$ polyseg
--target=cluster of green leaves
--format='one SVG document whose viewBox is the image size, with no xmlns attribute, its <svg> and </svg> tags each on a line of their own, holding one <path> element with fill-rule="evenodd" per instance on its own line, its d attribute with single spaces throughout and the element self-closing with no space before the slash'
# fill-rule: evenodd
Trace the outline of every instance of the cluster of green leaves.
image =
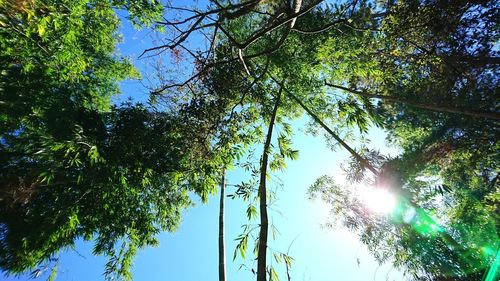
<svg viewBox="0 0 500 281">
<path fill-rule="evenodd" d="M 345 225 L 359 233 L 362 240 L 380 261 L 391 261 L 416 279 L 435 280 L 479 280 L 488 269 L 494 257 L 489 249 L 496 249 L 499 243 L 498 180 L 499 151 L 496 120 L 472 115 L 467 112 L 497 112 L 498 74 L 497 50 L 493 46 L 498 37 L 494 17 L 498 15 L 493 2 L 439 1 L 397 1 L 381 15 L 374 12 L 378 7 L 369 3 L 361 4 L 359 21 L 355 16 L 351 22 L 355 29 L 344 28 L 341 35 L 328 39 L 319 56 L 326 79 L 348 90 L 337 87 L 332 94 L 348 100 L 350 106 L 361 120 L 369 118 L 387 130 L 392 143 L 402 149 L 402 154 L 394 159 L 384 158 L 375 151 L 367 151 L 362 155 L 379 169 L 379 174 L 371 177 L 363 166 L 354 161 L 348 168 L 350 181 L 357 182 L 368 180 L 367 184 L 387 185 L 396 194 L 420 207 L 450 235 L 443 237 L 421 232 L 407 223 L 380 218 L 367 213 L 362 203 L 352 199 L 356 195 L 326 179 L 321 179 L 311 188 L 311 192 L 322 195 Z M 379 94 L 377 103 L 355 92 Z M 451 239 L 463 246 L 462 250 L 454 249 L 446 242 Z M 435 106 L 431 111 L 425 110 L 425 105 Z M 359 110 L 366 111 L 365 115 L 355 112 Z M 444 112 L 450 108 L 454 109 L 453 113 Z"/>
<path fill-rule="evenodd" d="M 202 63 L 215 66 L 201 73 L 202 84 L 195 91 L 202 89 L 207 94 L 200 97 L 203 103 L 212 103 L 223 105 L 217 109 L 226 116 L 251 115 L 244 123 L 239 123 L 238 131 L 268 126 L 267 121 L 270 117 L 277 96 L 283 95 L 279 105 L 278 112 L 274 126 L 280 130 L 276 139 L 267 151 L 272 157 L 270 164 L 271 170 L 285 169 L 285 159 L 296 159 L 299 152 L 291 147 L 292 132 L 288 123 L 301 117 L 303 110 L 286 92 L 292 92 L 306 103 L 322 118 L 334 122 L 340 131 L 358 125 L 363 132 L 367 131 L 368 119 L 363 107 L 358 107 L 355 99 L 350 98 L 344 102 L 325 93 L 322 89 L 324 84 L 323 77 L 324 68 L 321 62 L 321 54 L 325 49 L 324 45 L 328 38 L 343 33 L 335 30 L 310 35 L 306 32 L 291 32 L 285 27 L 276 29 L 264 34 L 244 50 L 244 58 L 235 59 L 240 51 L 232 44 L 234 40 L 243 42 L 268 24 L 266 5 L 259 5 L 257 9 L 263 13 L 251 13 L 233 20 L 223 22 L 224 34 L 230 33 L 234 37 L 230 39 L 220 34 L 216 46 L 214 59 Z M 341 11 L 330 9 L 318 9 L 297 19 L 297 30 L 312 30 L 319 27 L 333 19 L 342 17 Z M 235 195 L 250 201 L 247 213 L 249 220 L 256 215 L 254 204 L 257 198 L 250 195 L 257 190 L 252 183 L 247 183 L 239 185 Z M 239 243 L 235 252 L 244 256 L 251 233 L 256 228 L 246 227 L 244 233 L 238 238 Z M 257 129 L 247 135 L 249 144 L 262 143 L 262 133 Z M 273 11 L 283 11 L 288 7 L 273 6 Z M 250 166 L 254 176 L 258 176 L 262 172 Z M 220 126 L 221 130 L 227 130 L 232 126 Z M 369 101 L 365 101 L 367 108 L 371 105 Z M 268 271 L 276 272 L 271 266 Z M 283 42 L 277 49 L 277 42 Z M 233 106 L 225 106 L 229 101 Z M 347 26 L 343 26 L 347 30 L 352 30 Z M 255 241 L 256 246 L 261 241 Z"/>
<path fill-rule="evenodd" d="M 115 46 L 121 39 L 117 31 L 120 23 L 113 9 L 130 8 L 129 15 L 137 23 L 146 23 L 157 18 L 160 5 L 155 1 L 78 1 L 16 1 L 6 0 L 0 4 L 1 46 L 2 71 L 1 75 L 2 111 L 1 126 L 7 130 L 15 130 L 26 116 L 35 115 L 41 118 L 52 113 L 49 109 L 55 110 L 70 106 L 71 101 L 82 107 L 103 110 L 109 108 L 109 98 L 119 93 L 117 81 L 139 76 L 127 59 L 118 57 L 114 52 Z"/>
<path fill-rule="evenodd" d="M 291 11 L 284 3 L 266 1 L 236 18 L 224 18 L 219 23 L 225 31 L 218 35 L 214 58 L 199 64 L 212 66 L 200 74 L 202 84 L 196 90 L 206 93 L 198 103 L 212 103 L 227 121 L 238 114 L 252 116 L 233 126 L 222 125 L 214 130 L 240 132 L 250 129 L 246 144 L 262 142 L 259 126 L 266 125 L 278 96 L 283 92 L 275 124 L 283 127 L 274 145 L 264 152 L 272 154 L 271 169 L 284 169 L 285 158 L 296 158 L 296 151 L 290 148 L 292 136 L 286 125 L 302 115 L 302 108 L 286 93 L 291 92 L 322 120 L 331 125 L 335 134 L 349 136 L 354 126 L 365 134 L 372 123 L 387 128 L 391 137 L 405 152 L 396 159 L 388 159 L 372 151 L 360 152 L 374 166 L 381 170 L 374 182 L 389 182 L 397 186 L 396 191 L 409 201 L 414 200 L 430 211 L 432 199 L 439 194 L 424 191 L 431 181 L 418 179 L 439 177 L 441 191 L 458 190 L 446 198 L 454 202 L 470 202 L 466 198 L 482 179 L 482 197 L 476 199 L 472 213 L 456 212 L 463 206 L 436 211 L 448 220 L 445 228 L 451 230 L 458 222 L 470 225 L 469 229 L 474 229 L 482 222 L 498 221 L 496 217 L 482 210 L 495 210 L 497 176 L 495 171 L 497 151 L 494 121 L 474 114 L 495 112 L 495 94 L 497 90 L 497 62 L 494 42 L 498 36 L 494 19 L 496 14 L 493 1 L 470 3 L 462 1 L 445 2 L 405 1 L 381 3 L 370 1 L 355 1 L 314 9 L 297 19 L 295 28 L 284 24 L 259 35 L 257 39 L 241 50 L 236 42 L 244 42 Z M 431 278 L 440 278 L 441 272 L 461 278 L 474 278 L 487 263 L 473 256 L 472 267 L 465 266 L 463 260 L 442 241 L 424 237 L 413 229 L 375 218 L 363 219 L 363 213 L 344 212 L 352 228 L 361 229 L 363 239 L 381 260 L 392 259 L 397 266 L 404 267 L 416 276 L 422 273 Z M 251 183 L 240 185 L 235 194 L 251 201 L 247 213 L 250 219 L 254 215 L 250 193 L 257 189 Z M 363 180 L 366 167 L 362 162 L 350 166 L 353 180 Z M 475 233 L 453 233 L 453 238 L 473 247 Z M 249 231 L 239 237 L 238 252 L 247 249 Z M 403 238 L 398 240 L 382 234 L 388 229 L 401 232 Z M 325 90 L 324 80 L 337 85 L 345 92 Z M 494 231 L 486 230 L 487 241 L 494 241 Z M 338 206 L 359 209 L 359 203 Z M 466 168 L 476 167 L 467 171 L 468 178 L 460 177 Z M 303 6 L 307 7 L 313 1 L 304 1 Z M 475 214 L 478 220 L 467 219 Z M 258 169 L 250 168 L 254 175 Z M 397 175 L 389 180 L 387 175 Z M 363 222 L 356 221 L 358 215 Z M 443 270 L 444 266 L 454 270 Z"/>
<path fill-rule="evenodd" d="M 117 30 L 120 23 L 113 9 L 126 9 L 133 23 L 148 24 L 160 15 L 161 5 L 155 1 L 2 1 L 0 5 L 0 44 L 1 48 L 0 113 L 0 267 L 7 272 L 15 274 L 36 268 L 38 264 L 51 261 L 60 250 L 73 246 L 74 241 L 79 238 L 95 241 L 94 253 L 107 255 L 109 259 L 105 273 L 108 278 L 130 279 L 131 260 L 139 247 L 158 244 L 154 236 L 161 231 L 174 231 L 179 223 L 181 211 L 191 204 L 187 193 L 192 190 L 205 199 L 214 189 L 217 183 L 221 167 L 233 151 L 225 150 L 217 154 L 211 150 L 210 119 L 196 123 L 197 117 L 190 115 L 191 104 L 184 104 L 180 112 L 162 112 L 146 106 L 127 104 L 118 107 L 110 106 L 110 98 L 119 93 L 118 81 L 138 77 L 138 73 L 125 58 L 120 58 L 115 52 L 115 46 L 120 40 Z"/>
<path fill-rule="evenodd" d="M 259 33 L 291 13 L 290 6 L 282 1 L 250 2 L 235 14 L 220 12 L 219 32 L 206 58 L 190 53 L 196 60 L 198 73 L 194 80 L 156 92 L 151 100 L 161 102 L 158 95 L 177 96 L 165 103 L 166 112 L 143 106 L 110 107 L 109 98 L 118 92 L 116 81 L 137 75 L 129 63 L 112 52 L 119 39 L 116 29 L 119 23 L 112 8 L 126 9 L 133 23 L 149 25 L 162 14 L 158 1 L 46 1 L 2 2 L 0 13 L 0 39 L 2 67 L 0 86 L 0 138 L 2 221 L 4 225 L 0 247 L 0 265 L 13 273 L 33 267 L 79 237 L 96 239 L 95 253 L 110 255 L 106 273 L 129 278 L 130 259 L 139 247 L 155 243 L 154 234 L 161 230 L 173 230 L 178 222 L 180 210 L 188 205 L 187 191 L 194 191 L 205 200 L 214 189 L 222 171 L 239 162 L 251 146 L 264 141 L 262 126 L 275 126 L 279 134 L 262 153 L 271 156 L 270 170 L 285 169 L 286 159 L 297 159 L 298 151 L 292 148 L 293 133 L 288 124 L 302 115 L 304 105 L 320 119 L 332 126 L 335 143 L 339 135 L 350 136 L 356 126 L 363 135 L 372 123 L 387 129 L 393 142 L 404 150 L 397 159 L 384 158 L 374 151 L 359 152 L 381 172 L 375 178 L 364 175 L 367 165 L 357 162 L 350 166 L 352 180 L 372 179 L 376 183 L 390 183 L 401 197 L 441 216 L 443 228 L 451 231 L 456 224 L 464 226 L 445 239 L 426 234 L 399 221 L 388 221 L 366 213 L 360 203 L 328 180 L 322 179 L 313 190 L 323 193 L 349 227 L 359 231 L 362 239 L 381 261 L 389 259 L 417 277 L 422 273 L 432 279 L 440 279 L 442 272 L 460 278 L 476 278 L 487 264 L 479 253 L 468 251 L 470 266 L 465 266 L 463 256 L 451 251 L 445 241 L 452 239 L 475 250 L 474 243 L 494 245 L 498 226 L 498 150 L 496 123 L 478 114 L 495 112 L 498 77 L 496 41 L 498 34 L 494 1 L 404 1 L 381 3 L 369 1 L 348 1 L 342 4 L 318 6 L 299 18 Z M 250 202 L 247 211 L 249 220 L 257 216 L 255 180 L 239 185 L 235 194 Z M 246 226 L 236 250 L 243 256 L 254 227 Z M 426 189 L 435 178 L 441 187 L 437 193 Z M 256 169 L 252 164 L 245 164 L 255 177 L 268 169 Z M 272 265 L 265 270 L 272 280 L 278 277 Z M 240 50 L 238 45 L 257 34 L 257 38 Z M 325 89 L 325 79 L 343 92 Z M 317 1 L 303 1 L 302 6 L 317 5 Z M 435 203 L 437 196 L 444 196 L 444 205 Z M 489 227 L 481 233 L 475 230 L 485 223 Z M 278 254 L 277 262 L 283 258 L 288 269 L 291 262 Z M 220 2 L 217 6 L 237 7 L 230 3 Z M 19 216 L 23 218 L 24 226 L 17 228 Z M 44 222 L 44 227 L 37 229 L 34 224 Z M 433 112 L 423 111 L 430 103 Z M 180 37 L 179 48 L 187 37 Z M 299 105 L 290 93 L 304 104 Z M 275 115 L 275 123 L 267 123 Z"/>
<path fill-rule="evenodd" d="M 161 231 L 174 231 L 179 221 L 181 211 L 190 204 L 187 191 L 192 190 L 201 194 L 208 193 L 217 183 L 216 167 L 212 167 L 203 157 L 203 145 L 184 137 L 182 130 L 182 121 L 166 113 L 153 112 L 140 105 L 127 105 L 103 114 L 89 113 L 78 117 L 73 127 L 67 127 L 68 139 L 63 140 L 34 132 L 28 136 L 24 133 L 13 141 L 5 139 L 2 155 L 6 158 L 2 165 L 2 187 L 5 194 L 1 220 L 4 225 L 1 254 L 2 267 L 13 272 L 20 272 L 50 257 L 61 248 L 71 246 L 78 237 L 95 240 L 94 253 L 111 256 L 106 273 L 116 272 L 123 277 L 129 277 L 130 260 L 138 247 L 156 244 L 155 235 Z M 115 245 L 122 240 L 126 242 L 119 254 L 115 254 Z M 22 148 L 23 156 L 17 155 Z"/>
</svg>

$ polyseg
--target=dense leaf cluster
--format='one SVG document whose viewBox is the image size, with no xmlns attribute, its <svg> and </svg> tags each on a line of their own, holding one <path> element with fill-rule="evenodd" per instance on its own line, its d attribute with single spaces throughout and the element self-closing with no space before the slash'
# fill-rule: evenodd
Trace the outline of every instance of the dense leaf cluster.
<svg viewBox="0 0 500 281">
<path fill-rule="evenodd" d="M 0 68 L 0 267 L 8 273 L 19 273 L 36 267 L 39 263 L 54 261 L 53 257 L 61 250 L 72 246 L 78 238 L 95 241 L 94 253 L 107 255 L 110 259 L 106 267 L 106 275 L 130 279 L 131 260 L 138 248 L 157 243 L 155 235 L 162 231 L 176 230 L 183 209 L 190 205 L 188 191 L 194 191 L 205 199 L 217 182 L 221 159 L 212 157 L 207 125 L 191 122 L 181 113 L 161 112 L 147 106 L 127 104 L 112 107 L 110 98 L 119 93 L 118 82 L 123 79 L 138 77 L 137 73 L 129 62 L 115 53 L 115 46 L 121 40 L 117 31 L 120 22 L 113 9 L 127 9 L 130 17 L 136 24 L 147 24 L 157 17 L 161 7 L 157 1 L 3 1 L 0 7 Z"/>
<path fill-rule="evenodd" d="M 181 210 L 189 204 L 187 192 L 192 190 L 206 200 L 224 170 L 238 163 L 253 174 L 252 181 L 238 185 L 234 195 L 248 200 L 247 218 L 260 217 L 260 227 L 245 226 L 236 250 L 244 257 L 249 243 L 255 242 L 258 280 L 277 279 L 277 270 L 266 265 L 269 221 L 267 211 L 270 197 L 266 183 L 268 166 L 273 171 L 286 168 L 286 159 L 296 159 L 299 152 L 292 147 L 293 132 L 289 123 L 307 113 L 318 126 L 311 126 L 310 132 L 326 129 L 330 144 L 348 149 L 355 160 L 346 167 L 351 182 L 388 188 L 400 199 L 399 209 L 389 218 L 370 214 L 354 191 L 335 184 L 331 178 L 323 177 L 310 189 L 312 194 L 321 194 L 348 227 L 356 232 L 380 262 L 388 261 L 403 269 L 416 280 L 477 280 L 490 268 L 499 239 L 498 142 L 498 9 L 495 1 L 348 1 L 331 5 L 315 1 L 211 1 L 206 10 L 167 5 L 165 10 L 155 1 L 46 1 L 7 1 L 0 9 L 1 80 L 0 89 L 0 180 L 1 220 L 0 267 L 18 273 L 48 259 L 79 237 L 96 240 L 95 253 L 110 255 L 106 274 L 130 278 L 131 258 L 139 247 L 156 243 L 154 233 L 175 229 Z M 113 53 L 120 36 L 115 32 L 119 23 L 112 8 L 125 9 L 133 23 L 147 25 L 154 23 L 168 31 L 166 45 L 154 47 L 148 51 L 170 51 L 176 59 L 189 56 L 195 73 L 185 81 L 182 74 L 152 92 L 152 106 L 132 105 L 110 106 L 110 97 L 118 92 L 117 81 L 137 75 L 129 62 Z M 390 142 L 402 150 L 400 156 L 389 158 L 375 150 L 349 145 L 357 128 L 362 138 L 373 124 L 387 130 Z M 196 33 L 211 40 L 206 49 L 190 48 L 189 39 Z M 260 160 L 240 161 L 243 155 L 254 156 L 247 149 L 263 142 Z M 276 261 L 284 260 L 288 276 L 291 259 L 287 254 L 275 253 Z M 253 231 L 260 228 L 259 237 L 249 242 Z M 171 10 L 186 18 L 170 19 Z"/>
</svg>

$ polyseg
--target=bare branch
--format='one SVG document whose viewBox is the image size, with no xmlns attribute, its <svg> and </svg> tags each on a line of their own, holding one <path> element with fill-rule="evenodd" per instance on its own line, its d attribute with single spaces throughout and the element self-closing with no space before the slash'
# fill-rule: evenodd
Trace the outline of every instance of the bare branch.
<svg viewBox="0 0 500 281">
<path fill-rule="evenodd" d="M 237 47 L 241 49 L 245 49 L 251 44 L 257 41 L 262 38 L 262 37 L 268 33 L 273 31 L 282 26 L 291 22 L 295 19 L 309 12 L 319 4 L 324 1 L 322 0 L 315 0 L 310 6 L 303 10 L 299 12 L 291 14 L 286 18 L 281 20 L 277 20 L 275 24 L 272 25 L 262 29 L 257 32 L 244 42 L 242 43 L 237 44 Z"/>
<path fill-rule="evenodd" d="M 244 59 L 242 54 L 242 50 L 240 49 L 238 49 L 238 54 L 239 58 L 242 63 L 247 74 L 250 76 L 250 73 Z"/>
<path fill-rule="evenodd" d="M 326 25 L 315 29 L 309 30 L 303 30 L 296 27 L 295 26 L 292 30 L 299 33 L 304 34 L 315 34 L 320 33 L 326 31 L 330 29 L 336 25 L 340 23 L 348 22 L 344 19 L 339 19 L 341 20 L 337 20 Z"/>
<path fill-rule="evenodd" d="M 160 94 L 164 91 L 171 88 L 177 87 L 181 87 L 185 86 L 189 83 L 197 78 L 202 74 L 203 70 L 195 74 L 183 82 L 165 85 L 162 87 L 150 93 L 153 95 L 157 95 Z"/>
</svg>

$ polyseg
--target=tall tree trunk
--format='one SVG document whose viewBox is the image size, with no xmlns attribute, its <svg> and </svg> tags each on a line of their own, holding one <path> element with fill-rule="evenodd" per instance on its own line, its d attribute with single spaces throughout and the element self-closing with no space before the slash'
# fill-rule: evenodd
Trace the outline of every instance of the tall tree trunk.
<svg viewBox="0 0 500 281">
<path fill-rule="evenodd" d="M 258 253 L 257 272 L 257 281 L 267 281 L 267 251 L 268 229 L 267 197 L 266 183 L 269 148 L 271 144 L 273 129 L 281 96 L 282 90 L 281 86 L 276 98 L 268 129 L 261 159 L 260 174 L 259 191 L 258 189 L 259 197 L 260 226 Z"/>
<path fill-rule="evenodd" d="M 500 119 L 500 113 L 492 112 L 489 111 L 473 110 L 465 108 L 452 107 L 443 105 L 436 106 L 431 104 L 415 102 L 397 97 L 390 96 L 370 93 L 364 91 L 360 91 L 348 88 L 343 86 L 327 83 L 325 85 L 335 88 L 339 89 L 355 94 L 359 96 L 370 98 L 376 98 L 391 102 L 396 102 L 406 104 L 418 108 L 433 111 L 439 112 L 443 112 L 467 115 L 474 117 L 486 118 L 493 119 Z"/>
<path fill-rule="evenodd" d="M 225 167 L 224 169 L 220 184 L 220 199 L 219 222 L 219 236 L 218 240 L 219 252 L 219 281 L 226 281 L 226 267 L 225 246 L 224 223 L 224 208 L 225 186 Z"/>
</svg>

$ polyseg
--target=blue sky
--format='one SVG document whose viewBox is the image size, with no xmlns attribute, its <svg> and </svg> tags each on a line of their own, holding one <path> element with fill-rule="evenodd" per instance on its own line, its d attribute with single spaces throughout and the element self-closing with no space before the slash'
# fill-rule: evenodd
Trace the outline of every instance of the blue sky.
<svg viewBox="0 0 500 281">
<path fill-rule="evenodd" d="M 295 130 L 294 147 L 301 151 L 298 161 L 288 161 L 288 167 L 284 172 L 276 174 L 270 182 L 271 188 L 276 188 L 277 177 L 281 183 L 282 188 L 277 188 L 277 200 L 270 208 L 271 219 L 281 234 L 269 244 L 270 248 L 285 252 L 293 241 L 289 254 L 295 259 L 291 270 L 292 280 L 300 280 L 327 281 L 404 280 L 402 273 L 388 265 L 379 266 L 364 247 L 350 234 L 344 230 L 332 230 L 321 227 L 329 218 L 328 208 L 320 201 L 307 200 L 307 189 L 317 178 L 325 174 L 330 175 L 341 181 L 343 177 L 339 164 L 349 156 L 345 151 L 340 150 L 332 152 L 322 137 L 313 137 L 304 133 L 307 118 L 295 122 L 293 126 Z M 184 213 L 180 227 L 176 233 L 164 233 L 160 235 L 160 247 L 141 250 L 136 258 L 133 270 L 134 280 L 163 280 L 182 281 L 217 280 L 218 253 L 217 248 L 218 226 L 218 193 L 205 205 L 197 202 L 195 207 L 189 209 Z M 91 281 L 103 279 L 105 257 L 96 257 L 91 254 L 92 244 L 78 241 L 74 250 L 68 250 L 61 255 L 57 280 Z M 253 274 L 244 268 L 238 270 L 242 262 L 251 267 L 256 264 L 250 248 L 246 260 L 242 261 L 239 257 L 233 262 L 232 257 L 236 244 L 234 240 L 241 232 L 241 225 L 247 222 L 245 214 L 246 204 L 240 200 L 226 198 L 226 234 L 227 280 L 255 280 Z M 146 31 L 137 31 L 125 22 L 123 27 L 124 41 L 119 47 L 121 54 L 131 57 L 137 67 L 144 71 L 146 60 L 137 60 L 138 55 L 155 41 L 154 35 Z M 124 81 L 121 86 L 125 97 L 131 97 L 138 101 L 146 99 L 148 91 L 138 81 Z M 372 140 L 372 146 L 394 154 L 394 150 L 385 148 L 384 141 L 385 135 L 380 130 L 372 129 L 370 133 Z M 228 184 L 237 184 L 247 177 L 241 169 L 228 172 Z M 1 280 L 28 280 L 28 275 L 9 277 L 0 275 Z M 282 280 L 287 279 L 283 273 L 284 265 L 277 265 Z M 226 193 L 232 193 L 230 185 Z"/>
</svg>

